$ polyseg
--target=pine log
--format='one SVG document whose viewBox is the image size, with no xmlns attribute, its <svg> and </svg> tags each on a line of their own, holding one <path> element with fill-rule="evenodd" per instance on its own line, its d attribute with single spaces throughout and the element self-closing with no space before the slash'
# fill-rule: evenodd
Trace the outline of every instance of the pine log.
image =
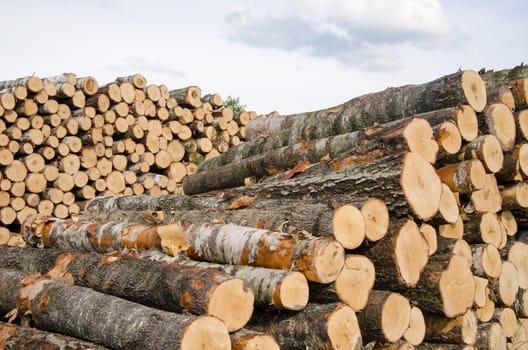
<svg viewBox="0 0 528 350">
<path fill-rule="evenodd" d="M 469 266 L 465 258 L 455 254 L 445 254 L 432 256 L 422 272 L 422 277 L 415 288 L 403 289 L 401 293 L 409 298 L 416 305 L 425 312 L 441 314 L 451 318 L 464 314 L 473 303 L 475 288 L 475 283 Z"/>
<path fill-rule="evenodd" d="M 469 104 L 476 112 L 481 112 L 486 104 L 486 91 L 485 84 L 476 72 L 468 70 L 445 76 L 431 82 L 419 85 L 407 85 L 357 97 L 332 109 L 274 118 L 264 118 L 249 122 L 247 126 L 247 135 L 250 140 L 262 133 L 273 135 L 282 130 L 292 128 L 296 131 L 304 129 L 309 126 L 314 126 L 333 114 L 339 117 L 338 121 L 342 125 L 349 125 L 357 130 L 370 126 L 374 122 L 381 123 L 433 110 L 465 104 Z M 295 137 L 303 136 L 299 132 L 289 132 Z"/>
<path fill-rule="evenodd" d="M 46 277 L 29 276 L 25 278 L 10 275 L 9 270 L 0 270 L 1 279 L 7 279 L 10 285 L 16 284 L 15 290 L 10 290 L 12 298 L 16 298 L 18 311 L 21 314 L 31 315 L 31 319 L 38 328 L 79 338 L 113 348 L 176 348 L 183 349 L 196 348 L 196 343 L 202 344 L 202 349 L 230 349 L 230 342 L 227 329 L 218 318 L 210 316 L 197 317 L 172 313 L 155 309 L 97 292 L 90 289 L 54 281 Z M 108 320 L 112 320 L 112 327 L 102 327 Z M 2 311 L 5 304 L 2 299 Z M 80 304 L 77 300 L 84 300 Z M 87 307 L 91 312 L 86 312 Z"/>
<path fill-rule="evenodd" d="M 344 304 L 309 304 L 305 309 L 299 312 L 263 313 L 255 313 L 247 328 L 272 334 L 276 338 L 282 349 L 317 349 L 322 348 L 345 349 L 359 349 L 362 345 L 361 331 L 354 311 Z"/>
<path fill-rule="evenodd" d="M 247 329 L 242 329 L 238 331 L 230 334 L 231 342 L 231 350 L 256 350 L 260 349 L 265 350 L 280 350 L 280 347 L 276 340 L 272 335 L 264 333 L 254 331 Z"/>
<path fill-rule="evenodd" d="M 437 315 L 425 315 L 426 325 L 426 329 L 425 340 L 430 342 L 466 344 L 471 345 L 475 344 L 477 340 L 478 324 L 478 320 L 475 312 L 469 309 L 466 313 L 455 318 L 448 318 Z"/>
<path fill-rule="evenodd" d="M 168 262 L 191 267 L 215 269 L 222 271 L 230 275 L 243 280 L 251 287 L 255 296 L 255 306 L 262 308 L 272 306 L 278 309 L 293 310 L 297 311 L 302 309 L 307 305 L 309 292 L 308 282 L 302 273 L 295 271 L 262 268 L 241 265 L 219 264 L 197 261 L 180 256 L 172 257 L 155 250 L 151 250 L 142 254 L 142 257 L 153 260 Z"/>
<path fill-rule="evenodd" d="M 246 265 L 282 269 L 298 268 L 311 281 L 323 283 L 329 283 L 335 280 L 344 263 L 344 249 L 338 242 L 328 238 L 296 238 L 284 233 L 245 227 L 229 224 L 225 225 L 217 224 L 190 224 L 183 228 L 183 234 L 189 247 L 186 252 L 189 257 L 199 260 L 240 265 Z"/>
<path fill-rule="evenodd" d="M 138 259 L 134 255 L 116 254 L 105 256 L 94 253 L 66 253 L 59 255 L 55 252 L 48 253 L 46 248 L 39 256 L 35 251 L 29 258 L 37 257 L 37 261 L 43 261 L 46 256 L 52 259 L 56 256 L 54 267 L 48 270 L 49 264 L 37 265 L 35 261 L 26 261 L 25 253 L 19 250 L 16 257 L 13 250 L 1 249 L 10 256 L 1 257 L 10 264 L 2 263 L 2 266 L 30 266 L 31 270 L 24 272 L 47 274 L 52 278 L 64 281 L 160 309 L 180 313 L 185 310 L 197 315 L 207 314 L 217 317 L 224 322 L 230 331 L 235 331 L 241 328 L 248 322 L 253 310 L 253 294 L 241 280 L 213 269 L 163 264 L 145 259 Z M 133 277 L 137 275 L 141 276 L 141 284 Z"/>
<path fill-rule="evenodd" d="M 356 312 L 363 310 L 367 304 L 370 293 L 374 286 L 375 278 L 375 268 L 371 261 L 366 257 L 362 255 L 347 255 L 345 259 L 345 263 L 335 282 L 328 284 L 310 283 L 310 302 L 321 303 L 328 303 L 340 301 L 348 305 Z"/>
<path fill-rule="evenodd" d="M 29 328 L 0 322 L 0 348 L 8 350 L 11 349 L 79 349 L 92 350 L 102 350 L 107 349 L 105 347 L 56 333 L 47 332 L 33 328 Z"/>
</svg>

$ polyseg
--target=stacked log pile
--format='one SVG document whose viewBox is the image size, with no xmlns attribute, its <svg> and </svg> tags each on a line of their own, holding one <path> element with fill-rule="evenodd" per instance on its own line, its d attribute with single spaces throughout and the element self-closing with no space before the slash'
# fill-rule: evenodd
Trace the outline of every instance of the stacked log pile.
<svg viewBox="0 0 528 350">
<path fill-rule="evenodd" d="M 230 107 L 224 105 L 219 94 L 202 95 L 200 88 L 195 86 L 169 91 L 166 85 L 147 84 L 145 78 L 139 74 L 119 78 L 100 87 L 95 77 L 79 77 L 69 73 L 58 76 L 43 78 L 35 76 L 0 82 L 0 224 L 15 231 L 26 216 L 37 213 L 63 218 L 79 213 L 82 202 L 99 195 L 140 194 L 154 194 L 159 195 L 181 192 L 181 182 L 186 176 L 195 172 L 198 164 L 204 160 L 212 158 L 245 140 L 245 124 L 257 114 L 253 112 L 234 113 Z"/>
<path fill-rule="evenodd" d="M 182 180 L 186 195 L 103 196 L 90 199 L 79 217 L 64 218 L 42 215 L 26 217 L 19 236 L 32 248 L 0 247 L 0 278 L 6 286 L 0 300 L 2 315 L 14 309 L 7 317 L 29 319 L 44 330 L 59 332 L 112 348 L 147 345 L 136 338 L 121 319 L 112 331 L 95 326 L 103 318 L 121 317 L 120 307 L 136 308 L 176 330 L 172 345 L 185 349 L 184 340 L 197 343 L 195 335 L 208 329 L 211 340 L 200 348 L 267 349 L 371 348 L 376 349 L 490 349 L 523 348 L 528 340 L 528 239 L 526 214 L 528 210 L 527 97 L 528 67 L 496 72 L 461 71 L 422 85 L 411 85 L 362 96 L 329 110 L 293 115 L 255 119 L 246 125 L 247 142 L 200 164 L 198 171 Z M 83 306 L 68 305 L 80 298 L 105 310 L 89 321 L 77 316 Z M 155 336 L 165 339 L 163 326 Z M 147 330 L 150 323 L 132 318 L 128 322 L 144 322 Z"/>
</svg>

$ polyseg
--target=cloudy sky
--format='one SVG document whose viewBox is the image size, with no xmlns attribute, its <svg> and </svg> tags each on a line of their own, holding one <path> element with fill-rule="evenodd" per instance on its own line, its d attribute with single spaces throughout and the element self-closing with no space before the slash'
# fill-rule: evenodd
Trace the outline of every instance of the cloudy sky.
<svg viewBox="0 0 528 350">
<path fill-rule="evenodd" d="M 428 81 L 460 69 L 497 69 L 510 68 L 522 62 L 528 63 L 528 48 L 525 25 L 528 14 L 528 0 L 489 1 L 485 0 L 230 0 L 149 0 L 47 0 L 0 0 L 0 15 L 3 31 L 0 49 L 0 81 L 28 75 L 50 76 L 72 71 L 80 76 L 93 75 L 102 85 L 116 77 L 138 72 L 143 74 L 150 83 L 165 84 L 172 89 L 198 84 L 204 93 L 218 92 L 225 97 L 229 95 L 238 96 L 248 109 L 263 113 L 275 110 L 285 114 L 314 110 L 334 106 L 356 96 L 388 87 Z"/>
</svg>

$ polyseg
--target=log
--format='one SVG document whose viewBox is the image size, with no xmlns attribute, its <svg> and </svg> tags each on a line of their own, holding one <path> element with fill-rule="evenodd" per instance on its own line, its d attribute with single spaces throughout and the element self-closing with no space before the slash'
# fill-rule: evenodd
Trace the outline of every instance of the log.
<svg viewBox="0 0 528 350">
<path fill-rule="evenodd" d="M 255 306 L 262 308 L 272 306 L 278 309 L 293 310 L 297 311 L 302 309 L 307 305 L 309 292 L 308 287 L 308 283 L 303 274 L 297 271 L 280 270 L 246 266 L 242 265 L 217 264 L 193 260 L 179 256 L 175 257 L 170 257 L 158 251 L 152 250 L 141 255 L 144 258 L 187 266 L 201 268 L 216 269 L 235 277 L 244 280 L 251 288 L 255 296 Z"/>
<path fill-rule="evenodd" d="M 108 348 L 70 337 L 59 334 L 44 331 L 33 328 L 29 328 L 0 322 L 0 347 L 4 349 L 29 349 L 33 348 L 48 349 L 75 349 L 98 350 L 103 350 Z"/>
<path fill-rule="evenodd" d="M 118 222 L 79 222 L 71 220 L 63 220 L 42 215 L 38 216 L 29 217 L 24 221 L 22 229 L 24 233 L 24 238 L 30 245 L 49 248 L 51 247 L 68 250 L 77 250 L 107 252 L 120 251 L 124 249 L 147 249 L 160 246 L 161 242 L 158 233 L 158 225 L 126 224 Z"/>
<path fill-rule="evenodd" d="M 406 341 L 412 345 L 416 346 L 422 343 L 425 337 L 426 333 L 426 325 L 423 313 L 419 308 L 415 306 L 411 306 L 410 321 L 409 326 L 404 333 L 403 337 Z"/>
<path fill-rule="evenodd" d="M 82 286 L 165 310 L 179 312 L 186 310 L 198 315 L 207 314 L 215 316 L 222 320 L 231 331 L 241 328 L 250 318 L 253 307 L 253 295 L 239 279 L 233 278 L 209 268 L 199 267 L 187 268 L 172 264 L 162 264 L 144 259 L 138 260 L 135 255 L 117 254 L 106 256 L 93 253 L 64 253 L 51 249 L 29 249 L 23 250 L 1 246 L 0 266 L 19 270 L 29 273 L 47 274 L 54 279 L 59 279 Z M 133 275 L 142 275 L 142 282 L 138 283 Z"/>
<path fill-rule="evenodd" d="M 345 304 L 310 304 L 304 309 L 298 312 L 264 313 L 255 313 L 247 328 L 258 331 L 268 332 L 276 338 L 282 349 L 313 349 L 322 348 L 345 349 L 356 349 L 361 347 L 362 343 L 361 333 L 355 313 Z"/>
<path fill-rule="evenodd" d="M 475 283 L 469 266 L 465 258 L 455 254 L 445 254 L 432 256 L 422 272 L 422 277 L 415 288 L 403 289 L 401 293 L 406 296 L 423 311 L 430 313 L 442 314 L 450 318 L 464 314 L 473 304 L 475 288 Z"/>
<path fill-rule="evenodd" d="M 280 269 L 296 268 L 303 272 L 308 280 L 321 283 L 329 283 L 335 280 L 344 263 L 344 250 L 339 243 L 329 238 L 295 238 L 287 234 L 266 230 L 245 227 L 229 224 L 225 225 L 217 224 L 190 224 L 183 228 L 182 233 L 189 247 L 185 253 L 193 259 L 230 264 L 256 266 Z"/>
<path fill-rule="evenodd" d="M 473 159 L 447 165 L 437 170 L 438 175 L 443 183 L 447 184 L 452 191 L 460 193 L 468 193 L 483 188 L 485 184 L 485 177 L 486 171 L 480 160 L 476 159 Z"/>
<path fill-rule="evenodd" d="M 283 130 L 293 129 L 289 131 L 293 138 L 302 137 L 302 133 L 297 131 L 305 129 L 309 126 L 315 126 L 326 118 L 336 120 L 336 124 L 345 125 L 356 130 L 371 126 L 373 122 L 382 123 L 433 110 L 465 104 L 470 105 L 476 112 L 481 112 L 486 104 L 486 91 L 485 84 L 476 72 L 467 70 L 442 77 L 431 82 L 419 85 L 407 85 L 357 97 L 339 106 L 326 110 L 272 118 L 257 119 L 248 123 L 246 131 L 248 139 L 252 139 L 262 134 L 274 135 Z M 341 129 L 341 133 L 350 131 Z"/>
<path fill-rule="evenodd" d="M 191 86 L 184 88 L 170 91 L 170 96 L 176 99 L 179 105 L 186 107 L 196 108 L 200 107 L 202 103 L 201 100 L 201 89 L 196 86 Z"/>
<path fill-rule="evenodd" d="M 416 286 L 420 280 L 420 276 L 429 259 L 429 248 L 427 243 L 421 234 L 417 225 L 413 220 L 407 219 L 393 224 L 389 229 L 389 234 L 364 253 L 373 262 L 376 272 L 376 288 L 381 289 L 386 289 L 398 291 Z"/>
<path fill-rule="evenodd" d="M 272 335 L 264 333 L 254 331 L 246 329 L 242 329 L 238 331 L 230 334 L 231 344 L 231 350 L 250 350 L 257 349 L 276 350 L 280 350 L 280 347 L 276 340 Z"/>
<path fill-rule="evenodd" d="M 500 143 L 503 151 L 508 151 L 512 150 L 515 143 L 516 133 L 516 125 L 514 117 L 509 107 L 501 103 L 497 103 L 488 105 L 484 111 L 484 118 L 482 118 L 479 129 L 484 133 L 496 136 Z"/>
<path fill-rule="evenodd" d="M 409 301 L 400 294 L 387 291 L 373 290 L 370 294 L 368 303 L 365 309 L 358 314 L 358 321 L 363 332 L 363 337 L 367 340 L 378 340 L 392 342 L 396 342 L 401 338 L 408 327 L 410 321 L 411 307 Z"/>
<path fill-rule="evenodd" d="M 528 256 L 528 244 L 523 242 L 514 242 L 508 249 L 508 254 L 507 259 L 515 265 L 517 272 L 519 287 L 525 290 L 528 289 L 528 266 L 527 262 Z"/>
<path fill-rule="evenodd" d="M 425 341 L 431 342 L 474 345 L 477 340 L 478 324 L 478 320 L 475 312 L 469 309 L 466 313 L 455 318 L 448 318 L 437 315 L 425 315 L 426 325 Z"/>
<path fill-rule="evenodd" d="M 367 304 L 370 293 L 374 286 L 375 278 L 375 268 L 371 261 L 363 255 L 357 255 L 351 254 L 346 256 L 344 265 L 335 282 L 328 284 L 310 283 L 310 302 L 321 303 L 328 303 L 340 301 L 348 305 L 356 312 L 363 310 Z"/>
<path fill-rule="evenodd" d="M 203 348 L 230 349 L 230 342 L 227 329 L 218 318 L 210 316 L 199 317 L 172 313 L 155 309 L 97 292 L 90 289 L 54 281 L 45 277 L 29 276 L 25 278 L 12 276 L 1 270 L 2 279 L 8 277 L 9 283 L 17 285 L 12 297 L 18 297 L 17 309 L 20 314 L 31 314 L 31 319 L 38 328 L 52 332 L 56 332 L 94 342 L 110 348 L 177 348 L 184 349 L 195 348 L 197 342 L 203 344 Z M 110 319 L 112 320 L 112 327 L 100 327 Z M 83 303 L 76 302 L 83 299 Z M 87 307 L 91 312 L 86 312 Z"/>
<path fill-rule="evenodd" d="M 477 276 L 481 277 L 486 278 L 492 281 L 498 279 L 500 276 L 502 268 L 502 262 L 500 254 L 497 248 L 491 244 L 482 244 L 478 245 L 474 245 L 471 247 L 472 251 L 473 261 L 471 266 L 473 273 Z"/>
<path fill-rule="evenodd" d="M 477 340 L 475 345 L 478 349 L 487 350 L 507 350 L 507 340 L 505 336 L 501 325 L 497 322 L 491 322 L 479 325 Z"/>
<path fill-rule="evenodd" d="M 496 305 L 500 305 L 508 307 L 512 306 L 516 300 L 519 289 L 519 284 L 517 274 L 517 270 L 514 264 L 508 261 L 502 261 L 502 267 L 501 272 L 498 280 L 493 281 L 490 285 L 491 295 Z"/>
<path fill-rule="evenodd" d="M 502 327 L 504 334 L 508 339 L 514 337 L 517 330 L 518 319 L 513 309 L 509 308 L 497 308 L 493 316 L 492 321 L 494 322 L 498 322 Z"/>
</svg>

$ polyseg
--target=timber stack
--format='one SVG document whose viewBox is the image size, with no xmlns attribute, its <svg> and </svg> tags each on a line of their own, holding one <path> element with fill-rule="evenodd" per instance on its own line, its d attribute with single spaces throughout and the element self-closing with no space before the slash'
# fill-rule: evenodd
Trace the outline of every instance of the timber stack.
<svg viewBox="0 0 528 350">
<path fill-rule="evenodd" d="M 200 87 L 192 86 L 170 91 L 166 85 L 147 84 L 146 78 L 139 74 L 119 78 L 100 87 L 95 77 L 78 77 L 74 74 L 66 73 L 58 76 L 43 78 L 35 76 L 0 82 L 0 223 L 5 227 L 17 230 L 25 217 L 31 214 L 48 214 L 60 218 L 65 218 L 79 213 L 82 202 L 99 195 L 140 194 L 162 195 L 181 192 L 181 182 L 187 175 L 192 174 L 203 160 L 212 158 L 245 141 L 245 125 L 257 114 L 253 112 L 234 112 L 218 94 L 202 95 Z"/>
<path fill-rule="evenodd" d="M 66 219 L 49 215 L 29 215 L 22 221 L 20 233 L 10 238 L 13 246 L 22 238 L 27 248 L 0 246 L 1 315 L 16 322 L 31 322 L 44 332 L 38 337 L 69 336 L 109 348 L 136 347 L 222 349 L 360 349 L 492 349 L 523 348 L 528 340 L 528 87 L 528 67 L 523 65 L 505 71 L 461 71 L 421 85 L 408 85 L 358 97 L 339 106 L 322 111 L 253 119 L 245 125 L 246 142 L 200 163 L 196 172 L 182 179 L 184 194 L 104 196 L 90 198 L 78 216 Z M 0 324 L 7 340 L 22 331 L 14 326 Z M 179 104 L 185 100 L 181 91 L 172 94 Z M 112 329 L 99 326 L 108 319 L 115 321 Z"/>
</svg>

